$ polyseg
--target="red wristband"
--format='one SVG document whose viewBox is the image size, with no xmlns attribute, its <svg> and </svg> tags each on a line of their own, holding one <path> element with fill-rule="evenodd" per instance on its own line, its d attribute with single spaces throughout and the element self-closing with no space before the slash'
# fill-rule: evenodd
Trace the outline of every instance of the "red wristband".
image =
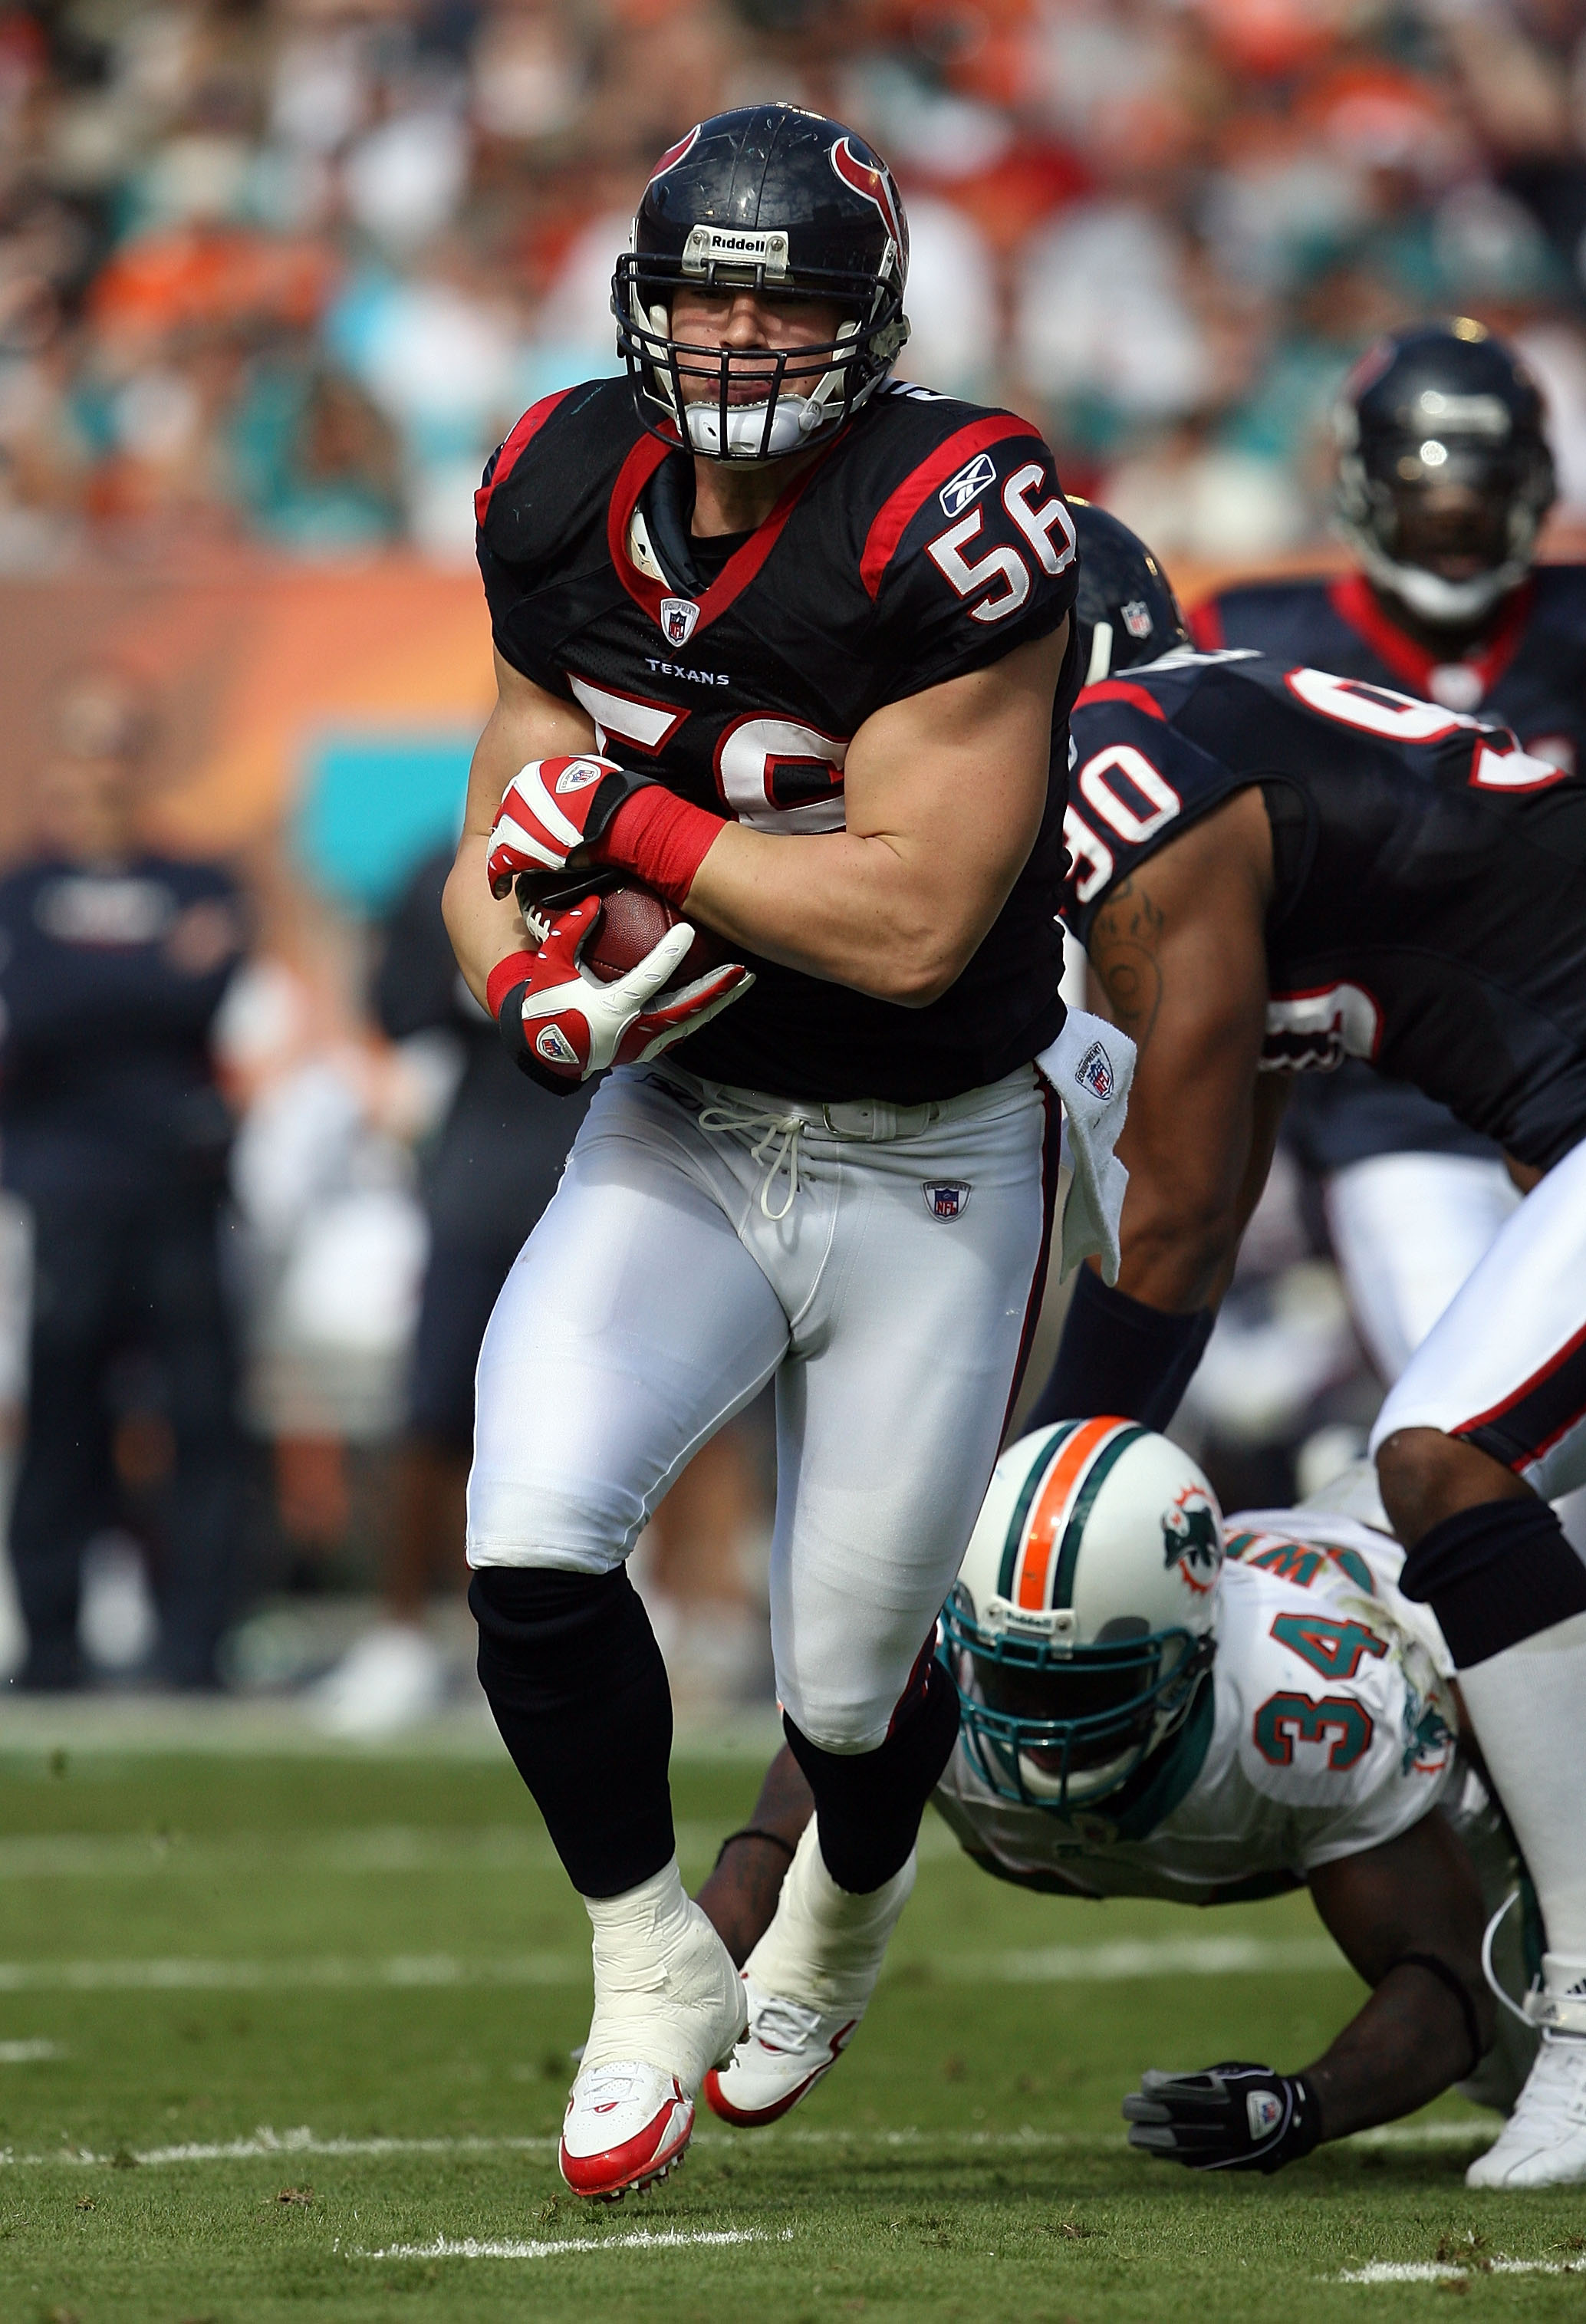
<svg viewBox="0 0 1586 2324">
<path fill-rule="evenodd" d="M 724 819 L 682 800 L 659 784 L 648 783 L 622 804 L 593 852 L 600 861 L 631 869 L 646 885 L 678 909 L 684 906 L 698 869 L 724 825 Z"/>
<path fill-rule="evenodd" d="M 527 980 L 536 955 L 527 951 L 520 951 L 509 954 L 497 964 L 486 980 L 486 1001 L 492 1017 L 499 1019 L 501 1009 L 511 991 Z"/>
</svg>

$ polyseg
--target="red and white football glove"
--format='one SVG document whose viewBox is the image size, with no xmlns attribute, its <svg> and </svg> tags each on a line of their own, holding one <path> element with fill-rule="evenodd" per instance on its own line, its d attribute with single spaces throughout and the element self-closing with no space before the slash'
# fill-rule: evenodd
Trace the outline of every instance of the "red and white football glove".
<svg viewBox="0 0 1586 2324">
<path fill-rule="evenodd" d="M 591 755 L 550 758 L 525 764 L 508 785 L 493 823 L 487 872 L 493 894 L 503 899 L 521 875 L 541 876 L 563 872 L 573 851 L 594 844 L 607 828 L 619 807 L 638 789 L 655 787 L 651 779 L 629 772 L 605 758 Z"/>
<path fill-rule="evenodd" d="M 645 1062 L 701 1027 L 751 988 L 755 977 L 741 964 L 726 964 L 675 990 L 665 989 L 689 950 L 696 932 L 686 921 L 676 924 L 639 964 L 613 982 L 604 983 L 580 972 L 576 955 L 602 908 L 597 895 L 558 915 L 537 952 L 512 954 L 491 972 L 486 998 L 506 1046 L 521 1070 L 558 1094 L 568 1093 L 585 1081 L 613 1065 Z"/>
</svg>

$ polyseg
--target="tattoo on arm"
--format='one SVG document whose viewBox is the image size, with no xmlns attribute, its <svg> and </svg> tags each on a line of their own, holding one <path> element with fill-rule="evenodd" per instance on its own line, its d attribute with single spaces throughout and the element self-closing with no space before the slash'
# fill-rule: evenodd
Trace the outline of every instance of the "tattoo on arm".
<svg viewBox="0 0 1586 2324">
<path fill-rule="evenodd" d="M 1115 1022 L 1145 1051 L 1163 999 L 1164 980 L 1157 951 L 1165 918 L 1136 874 L 1130 874 L 1112 890 L 1093 922 L 1087 946 L 1090 964 L 1106 996 Z"/>
</svg>

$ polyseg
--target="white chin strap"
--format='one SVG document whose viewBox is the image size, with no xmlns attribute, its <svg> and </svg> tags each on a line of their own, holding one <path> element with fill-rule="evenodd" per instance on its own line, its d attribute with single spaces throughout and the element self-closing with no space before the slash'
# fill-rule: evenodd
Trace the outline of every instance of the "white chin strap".
<svg viewBox="0 0 1586 2324">
<path fill-rule="evenodd" d="M 1459 582 L 1451 581 L 1429 570 L 1395 561 L 1366 532 L 1349 528 L 1349 538 L 1370 578 L 1425 621 L 1441 623 L 1461 623 L 1480 619 L 1502 597 L 1520 583 L 1529 567 L 1526 558 L 1512 558 L 1503 565 Z"/>
</svg>

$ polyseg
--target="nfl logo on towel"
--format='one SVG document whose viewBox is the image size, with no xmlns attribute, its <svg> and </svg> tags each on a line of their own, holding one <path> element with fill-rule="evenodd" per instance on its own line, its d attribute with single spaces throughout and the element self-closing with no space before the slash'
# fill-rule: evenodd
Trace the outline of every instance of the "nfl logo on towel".
<svg viewBox="0 0 1586 2324">
<path fill-rule="evenodd" d="M 924 1182 L 923 1191 L 927 1208 L 936 1218 L 951 1221 L 960 1217 L 966 1207 L 972 1189 L 968 1184 Z"/>
<path fill-rule="evenodd" d="M 699 616 L 699 606 L 692 601 L 674 596 L 664 596 L 660 602 L 659 620 L 667 641 L 674 645 L 684 645 L 692 635 Z"/>
<path fill-rule="evenodd" d="M 1075 1074 L 1076 1081 L 1100 1101 L 1106 1102 L 1113 1096 L 1115 1084 L 1111 1063 L 1104 1046 L 1099 1041 L 1092 1044 L 1081 1059 Z"/>
</svg>

